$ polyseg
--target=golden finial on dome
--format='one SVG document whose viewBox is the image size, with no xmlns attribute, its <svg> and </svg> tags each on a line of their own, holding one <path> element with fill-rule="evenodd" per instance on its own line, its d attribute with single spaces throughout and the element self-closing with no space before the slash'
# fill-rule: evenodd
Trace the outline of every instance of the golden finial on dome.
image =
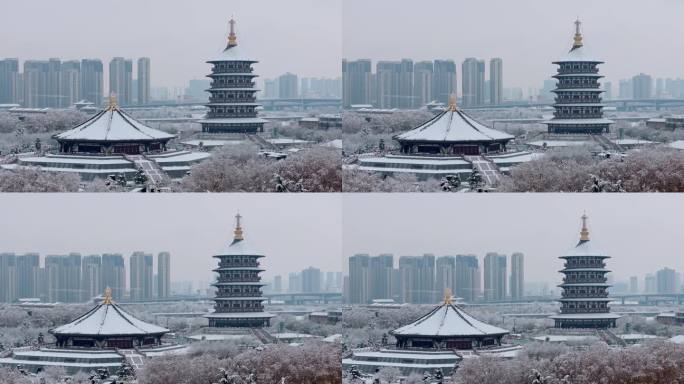
<svg viewBox="0 0 684 384">
<path fill-rule="evenodd" d="M 443 305 L 452 305 L 453 303 L 453 296 L 452 292 L 450 288 L 446 288 L 445 291 L 444 297 L 444 301 Z"/>
<path fill-rule="evenodd" d="M 581 22 L 578 17 L 575 22 L 576 30 L 574 37 L 573 49 L 576 48 L 583 46 L 583 37 L 581 33 Z"/>
<path fill-rule="evenodd" d="M 230 32 L 228 38 L 228 45 L 229 47 L 236 46 L 237 44 L 237 38 L 235 32 L 235 26 L 236 22 L 233 15 L 229 21 L 230 28 Z"/>
<path fill-rule="evenodd" d="M 455 94 L 451 94 L 449 100 L 449 110 L 453 112 L 455 112 L 457 109 L 457 101 L 456 96 Z"/>
<path fill-rule="evenodd" d="M 235 217 L 236 217 L 236 226 L 234 230 L 234 241 L 238 241 L 244 239 L 243 234 L 243 232 L 241 226 L 241 218 L 242 216 L 238 212 Z"/>
<path fill-rule="evenodd" d="M 587 221 L 588 217 L 586 214 L 583 214 L 581 218 L 582 220 L 582 228 L 580 234 L 580 241 L 589 241 L 589 233 L 587 225 Z"/>
<path fill-rule="evenodd" d="M 105 290 L 103 299 L 102 304 L 105 305 L 110 305 L 113 303 L 112 300 L 112 291 L 110 287 L 107 287 Z"/>
</svg>

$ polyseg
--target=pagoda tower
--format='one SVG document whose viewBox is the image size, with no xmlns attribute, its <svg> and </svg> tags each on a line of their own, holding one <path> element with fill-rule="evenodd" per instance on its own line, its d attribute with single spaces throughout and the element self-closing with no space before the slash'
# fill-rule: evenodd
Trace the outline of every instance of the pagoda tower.
<svg viewBox="0 0 684 384">
<path fill-rule="evenodd" d="M 241 224 L 241 216 L 238 212 L 236 216 L 236 224 L 233 241 L 226 249 L 212 257 L 219 258 L 219 266 L 213 271 L 218 273 L 217 281 L 212 285 L 218 288 L 215 299 L 215 311 L 205 316 L 209 319 L 209 326 L 221 328 L 230 327 L 260 327 L 269 326 L 270 320 L 274 315 L 264 312 L 263 301 L 267 300 L 262 295 L 262 288 L 265 284 L 261 283 L 261 278 L 259 274 L 264 270 L 260 268 L 259 259 L 265 256 L 251 248 L 245 240 Z"/>
<path fill-rule="evenodd" d="M 560 60 L 552 63 L 558 65 L 558 72 L 552 77 L 557 79 L 557 88 L 552 91 L 556 95 L 554 106 L 554 117 L 546 122 L 549 134 L 600 134 L 609 132 L 609 127 L 612 121 L 603 118 L 603 107 L 599 79 L 603 77 L 599 73 L 598 65 L 604 63 L 588 53 L 583 43 L 583 37 L 581 31 L 581 21 L 575 20 L 576 29 L 573 46 L 566 56 Z"/>
<path fill-rule="evenodd" d="M 211 79 L 209 92 L 210 94 L 209 101 L 206 105 L 209 109 L 205 119 L 200 121 L 203 133 L 245 133 L 252 134 L 263 131 L 264 120 L 258 117 L 256 109 L 260 104 L 256 103 L 256 91 L 254 80 L 257 76 L 253 71 L 252 64 L 259 62 L 252 59 L 238 46 L 235 30 L 236 21 L 232 17 L 229 22 L 230 28 L 227 46 L 219 56 L 207 62 L 212 65 L 212 72 L 206 76 Z"/>
<path fill-rule="evenodd" d="M 606 269 L 605 260 L 611 257 L 595 248 L 590 240 L 587 225 L 587 216 L 583 215 L 579 242 L 576 246 L 560 258 L 565 260 L 564 268 L 560 271 L 564 276 L 562 283 L 558 286 L 563 289 L 560 300 L 561 306 L 560 314 L 550 317 L 555 320 L 555 328 L 611 328 L 616 326 L 616 321 L 620 316 L 610 312 L 608 290 L 610 286 L 607 282 L 606 274 L 611 271 Z"/>
</svg>

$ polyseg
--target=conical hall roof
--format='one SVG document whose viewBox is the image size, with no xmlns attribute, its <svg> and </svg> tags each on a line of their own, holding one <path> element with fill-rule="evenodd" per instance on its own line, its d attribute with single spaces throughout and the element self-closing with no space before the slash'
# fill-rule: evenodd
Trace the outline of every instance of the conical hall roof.
<svg viewBox="0 0 684 384">
<path fill-rule="evenodd" d="M 50 330 L 50 333 L 57 335 L 109 336 L 131 336 L 156 335 L 169 332 L 168 329 L 152 324 L 144 322 L 134 317 L 122 309 L 111 301 L 110 293 L 105 295 L 103 302 L 78 318 L 69 323 Z"/>
<path fill-rule="evenodd" d="M 451 107 L 415 129 L 409 131 L 395 136 L 396 140 L 401 141 L 438 142 L 479 142 L 507 140 L 512 140 L 514 136 L 488 127 L 480 123 L 469 116 L 466 113 L 452 105 Z"/>
<path fill-rule="evenodd" d="M 439 337 L 468 336 L 491 336 L 509 334 L 508 330 L 493 326 L 476 319 L 466 312 L 453 304 L 448 300 L 443 304 L 435 308 L 430 312 L 412 323 L 399 328 L 391 332 L 393 335 L 414 336 L 434 336 Z"/>
<path fill-rule="evenodd" d="M 174 135 L 155 129 L 149 127 L 135 119 L 119 108 L 115 101 L 111 100 L 108 108 L 98 113 L 88 120 L 72 129 L 55 135 L 54 138 L 60 141 L 76 141 L 115 142 L 137 142 L 169 140 L 175 137 Z"/>
</svg>

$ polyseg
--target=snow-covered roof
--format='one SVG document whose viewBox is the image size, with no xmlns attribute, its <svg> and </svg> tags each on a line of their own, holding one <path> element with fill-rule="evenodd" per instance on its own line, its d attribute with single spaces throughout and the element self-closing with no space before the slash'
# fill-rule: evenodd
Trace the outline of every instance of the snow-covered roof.
<svg viewBox="0 0 684 384">
<path fill-rule="evenodd" d="M 597 58 L 583 45 L 578 47 L 571 49 L 565 56 L 558 60 L 553 63 L 556 64 L 566 62 L 582 62 L 603 63 L 603 61 Z"/>
<path fill-rule="evenodd" d="M 218 313 L 214 313 L 216 312 L 204 315 L 205 318 L 271 318 L 276 316 L 272 314 L 267 312 L 240 312 Z"/>
<path fill-rule="evenodd" d="M 216 118 L 199 120 L 198 122 L 201 123 L 232 124 L 246 124 L 261 123 L 265 123 L 268 121 L 259 117 L 255 118 Z"/>
<path fill-rule="evenodd" d="M 250 246 L 249 242 L 243 239 L 242 240 L 236 239 L 221 251 L 214 257 L 221 256 L 245 255 L 256 256 L 264 256 L 263 253 Z"/>
<path fill-rule="evenodd" d="M 93 336 L 134 335 L 162 334 L 170 331 L 168 329 L 152 324 L 144 322 L 134 317 L 109 300 L 105 300 L 99 305 L 95 307 L 77 319 L 69 323 L 50 330 L 50 333 L 57 335 L 86 335 Z"/>
<path fill-rule="evenodd" d="M 450 303 L 446 303 L 437 307 L 427 314 L 414 322 L 399 328 L 391 332 L 394 335 L 417 336 L 472 336 L 501 335 L 508 334 L 509 331 L 498 327 L 487 324 L 476 319 L 461 309 Z"/>
<path fill-rule="evenodd" d="M 680 344 L 684 344 L 684 335 L 678 335 L 669 339 L 669 341 L 675 343 Z"/>
<path fill-rule="evenodd" d="M 676 140 L 678 141 L 671 142 L 668 146 L 674 149 L 684 150 L 684 140 Z"/>
<path fill-rule="evenodd" d="M 611 257 L 606 254 L 606 253 L 595 247 L 591 240 L 580 240 L 578 244 L 573 248 L 568 251 L 561 257 L 587 256 L 602 257 L 607 258 Z"/>
<path fill-rule="evenodd" d="M 574 313 L 572 314 L 561 314 L 550 316 L 551 319 L 616 319 L 622 316 L 614 313 Z"/>
<path fill-rule="evenodd" d="M 478 122 L 470 117 L 458 108 L 453 107 L 446 110 L 420 126 L 410 131 L 395 136 L 395 139 L 402 141 L 417 141 L 448 142 L 510 140 L 515 137 L 508 134 L 488 127 Z"/>
<path fill-rule="evenodd" d="M 92 118 L 70 130 L 55 135 L 56 140 L 112 141 L 139 141 L 162 140 L 168 140 L 176 136 L 156 129 L 151 128 L 136 120 L 119 108 L 115 106 L 111 106 L 92 117 Z"/>
<path fill-rule="evenodd" d="M 217 56 L 206 62 L 211 63 L 226 61 L 235 61 L 256 63 L 259 61 L 252 59 L 240 46 L 236 45 L 234 46 L 229 46 L 225 49 Z"/>
<path fill-rule="evenodd" d="M 551 119 L 542 123 L 546 124 L 567 125 L 590 124 L 611 124 L 614 122 L 608 119 L 602 118 L 591 118 L 589 119 L 580 118 L 576 119 Z"/>
</svg>

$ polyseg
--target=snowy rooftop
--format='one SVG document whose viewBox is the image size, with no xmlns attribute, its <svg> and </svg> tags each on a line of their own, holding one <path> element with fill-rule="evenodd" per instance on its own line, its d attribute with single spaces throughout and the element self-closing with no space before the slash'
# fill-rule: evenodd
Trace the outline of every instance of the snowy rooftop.
<svg viewBox="0 0 684 384">
<path fill-rule="evenodd" d="M 617 319 L 621 317 L 620 315 L 613 313 L 577 313 L 573 314 L 558 314 L 549 317 L 552 319 Z"/>
<path fill-rule="evenodd" d="M 678 335 L 669 339 L 669 341 L 675 343 L 680 344 L 684 344 L 684 335 Z"/>
<path fill-rule="evenodd" d="M 539 141 L 533 141 L 526 144 L 537 147 L 544 147 L 544 144 L 546 144 L 546 147 L 552 148 L 553 147 L 559 147 L 578 146 L 583 145 L 591 143 L 587 141 L 575 141 L 553 140 L 541 140 Z"/>
<path fill-rule="evenodd" d="M 512 140 L 514 136 L 489 128 L 473 119 L 463 112 L 454 106 L 441 113 L 422 125 L 410 131 L 395 136 L 395 139 L 402 141 L 408 141 L 457 142 L 507 140 Z"/>
<path fill-rule="evenodd" d="M 228 313 L 212 313 L 204 315 L 204 317 L 209 318 L 271 318 L 276 316 L 267 312 L 230 312 Z"/>
<path fill-rule="evenodd" d="M 589 240 L 581 240 L 575 247 L 565 253 L 562 257 L 577 256 L 598 256 L 608 258 L 609 256 L 604 252 L 597 248 L 595 248 L 593 243 Z"/>
<path fill-rule="evenodd" d="M 429 313 L 412 323 L 390 332 L 394 335 L 431 336 L 469 336 L 500 335 L 509 334 L 507 330 L 487 324 L 476 319 L 458 307 L 450 303 L 446 303 L 435 308 Z"/>
<path fill-rule="evenodd" d="M 583 46 L 571 49 L 565 56 L 553 63 L 555 64 L 563 62 L 585 62 L 602 63 L 604 62 L 597 58 Z"/>
<path fill-rule="evenodd" d="M 245 143 L 245 141 L 241 140 L 229 140 L 207 139 L 194 139 L 192 140 L 185 141 L 181 143 L 192 146 L 199 146 L 201 142 L 204 147 L 214 147 L 228 145 L 233 145 Z"/>
<path fill-rule="evenodd" d="M 614 122 L 611 120 L 602 118 L 590 119 L 579 118 L 577 119 L 554 119 L 556 118 L 545 121 L 544 124 L 572 125 L 581 124 L 611 124 Z"/>
<path fill-rule="evenodd" d="M 244 240 L 235 240 L 216 255 L 217 256 L 226 256 L 241 255 L 260 256 L 264 256 L 263 253 L 251 247 L 250 244 Z"/>
<path fill-rule="evenodd" d="M 207 123 L 228 124 L 244 124 L 265 123 L 268 121 L 261 118 L 213 118 L 211 119 L 204 119 L 197 122 L 202 123 Z"/>
<path fill-rule="evenodd" d="M 678 141 L 671 142 L 668 146 L 675 149 L 684 150 L 684 140 L 676 140 Z"/>
<path fill-rule="evenodd" d="M 234 46 L 229 46 L 225 49 L 216 57 L 208 61 L 208 63 L 212 63 L 226 61 L 236 61 L 256 63 L 259 61 L 252 59 L 240 46 L 236 45 Z"/>
<path fill-rule="evenodd" d="M 175 137 L 174 135 L 158 130 L 151 128 L 136 120 L 114 105 L 113 105 L 95 115 L 90 119 L 70 130 L 54 135 L 57 140 L 109 141 L 139 141 L 162 140 L 168 140 Z"/>
<path fill-rule="evenodd" d="M 92 309 L 88 312 L 75 320 L 69 323 L 50 330 L 50 333 L 58 335 L 87 335 L 91 336 L 106 335 L 110 336 L 117 335 L 137 335 L 160 334 L 169 332 L 168 329 L 152 324 L 144 322 L 130 315 L 110 300 L 104 300 L 101 304 Z"/>
<path fill-rule="evenodd" d="M 619 145 L 646 145 L 655 144 L 656 142 L 651 141 L 647 140 L 637 139 L 618 139 L 614 140 L 611 140 L 615 143 Z"/>
</svg>

